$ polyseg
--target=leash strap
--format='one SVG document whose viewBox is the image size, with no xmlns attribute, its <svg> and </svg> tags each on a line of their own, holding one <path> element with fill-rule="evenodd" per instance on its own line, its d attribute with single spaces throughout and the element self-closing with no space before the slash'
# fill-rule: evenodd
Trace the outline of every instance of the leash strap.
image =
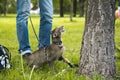
<svg viewBox="0 0 120 80">
<path fill-rule="evenodd" d="M 44 47 L 44 55 L 46 58 L 48 62 L 48 54 L 46 52 L 46 47 Z"/>
<path fill-rule="evenodd" d="M 43 44 L 39 42 L 39 39 L 36 33 L 32 20 L 31 16 L 29 16 L 30 18 L 30 22 L 34 33 L 37 40 L 40 45 L 45 46 Z"/>
<path fill-rule="evenodd" d="M 32 22 L 31 15 L 30 17 L 30 22 L 32 26 L 33 30 L 34 33 L 38 42 L 39 42 L 39 38 L 37 36 L 34 26 Z"/>
</svg>

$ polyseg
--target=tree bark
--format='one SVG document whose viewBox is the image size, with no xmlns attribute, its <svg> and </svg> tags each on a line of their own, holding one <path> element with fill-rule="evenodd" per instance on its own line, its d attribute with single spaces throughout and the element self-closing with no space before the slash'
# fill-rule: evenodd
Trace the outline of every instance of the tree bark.
<svg viewBox="0 0 120 80">
<path fill-rule="evenodd" d="M 64 17 L 64 11 L 63 4 L 63 0 L 60 0 L 60 17 Z"/>
<path fill-rule="evenodd" d="M 3 9 L 4 7 L 3 12 L 4 16 L 6 16 L 7 10 L 7 0 L 4 0 L 4 1 L 3 5 L 4 3 Z"/>
<path fill-rule="evenodd" d="M 83 17 L 84 15 L 84 0 L 79 0 L 80 8 L 80 17 Z"/>
<path fill-rule="evenodd" d="M 73 0 L 71 0 L 70 5 L 70 21 L 72 21 L 73 13 Z"/>
<path fill-rule="evenodd" d="M 115 22 L 114 12 L 115 10 L 115 0 L 87 0 L 87 8 L 86 15 L 85 20 L 86 18 L 85 25 L 85 29 L 84 31 L 82 43 L 80 55 L 79 72 L 82 75 L 89 76 L 87 77 L 92 77 L 94 73 L 99 74 L 107 78 L 113 78 L 116 74 L 115 54 L 114 30 Z"/>
<path fill-rule="evenodd" d="M 77 0 L 74 0 L 73 3 L 73 17 L 76 17 L 76 13 L 77 7 Z"/>
</svg>

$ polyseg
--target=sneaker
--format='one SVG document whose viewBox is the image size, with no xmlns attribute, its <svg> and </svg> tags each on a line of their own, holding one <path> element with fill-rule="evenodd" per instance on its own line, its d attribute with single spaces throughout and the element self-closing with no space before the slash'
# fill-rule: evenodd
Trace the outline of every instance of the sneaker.
<svg viewBox="0 0 120 80">
<path fill-rule="evenodd" d="M 21 52 L 21 54 L 23 58 L 23 59 L 27 59 L 28 57 L 29 56 L 30 56 L 32 52 L 30 51 L 32 50 L 28 50 Z"/>
<path fill-rule="evenodd" d="M 22 54 L 23 59 L 27 59 L 29 55 L 30 57 L 31 53 L 27 53 L 23 55 Z"/>
</svg>

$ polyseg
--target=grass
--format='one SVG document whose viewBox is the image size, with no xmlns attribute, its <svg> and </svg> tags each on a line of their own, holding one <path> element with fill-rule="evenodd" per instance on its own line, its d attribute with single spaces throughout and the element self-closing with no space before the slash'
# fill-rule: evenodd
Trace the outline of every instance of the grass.
<svg viewBox="0 0 120 80">
<path fill-rule="evenodd" d="M 0 44 L 3 45 L 7 46 L 12 54 L 12 58 L 11 62 L 12 66 L 12 69 L 2 70 L 4 71 L 0 72 L 0 80 L 89 80 L 89 79 L 83 76 L 78 76 L 76 73 L 75 75 L 76 69 L 72 69 L 68 67 L 65 63 L 56 61 L 54 65 L 54 71 L 51 71 L 48 65 L 47 65 L 36 70 L 32 69 L 27 66 L 26 62 L 22 60 L 17 50 L 18 49 L 18 45 L 16 33 L 16 15 L 12 14 L 10 14 L 5 17 L 1 16 L 0 17 Z M 75 63 L 79 63 L 80 51 L 81 44 L 83 32 L 84 30 L 84 17 L 82 18 L 78 18 L 80 17 L 73 18 L 73 22 L 70 22 L 69 16 L 65 16 L 64 18 L 59 18 L 58 14 L 54 16 L 53 25 L 53 29 L 58 26 L 62 26 L 61 25 L 65 26 L 66 31 L 63 35 L 62 37 L 63 43 L 65 46 L 64 56 L 68 58 L 71 62 Z M 114 80 L 120 80 L 120 42 L 120 20 L 116 20 L 115 29 L 115 39 L 116 46 L 117 48 L 116 53 L 117 75 L 118 77 Z M 37 49 L 37 45 L 38 45 L 36 38 L 34 34 L 30 22 L 29 24 L 29 32 L 30 44 L 33 51 Z M 37 33 L 38 33 L 39 25 L 39 16 L 35 15 L 32 15 L 32 20 L 35 27 Z M 92 80 L 106 80 L 105 78 L 96 75 Z"/>
</svg>

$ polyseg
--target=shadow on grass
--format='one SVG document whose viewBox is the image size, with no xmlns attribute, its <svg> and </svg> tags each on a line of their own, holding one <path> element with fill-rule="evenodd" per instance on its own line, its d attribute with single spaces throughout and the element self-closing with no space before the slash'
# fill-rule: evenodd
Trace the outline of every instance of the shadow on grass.
<svg viewBox="0 0 120 80">
<path fill-rule="evenodd" d="M 14 15 L 12 15 L 0 16 L 0 18 L 15 18 L 16 17 L 15 13 Z"/>
</svg>

